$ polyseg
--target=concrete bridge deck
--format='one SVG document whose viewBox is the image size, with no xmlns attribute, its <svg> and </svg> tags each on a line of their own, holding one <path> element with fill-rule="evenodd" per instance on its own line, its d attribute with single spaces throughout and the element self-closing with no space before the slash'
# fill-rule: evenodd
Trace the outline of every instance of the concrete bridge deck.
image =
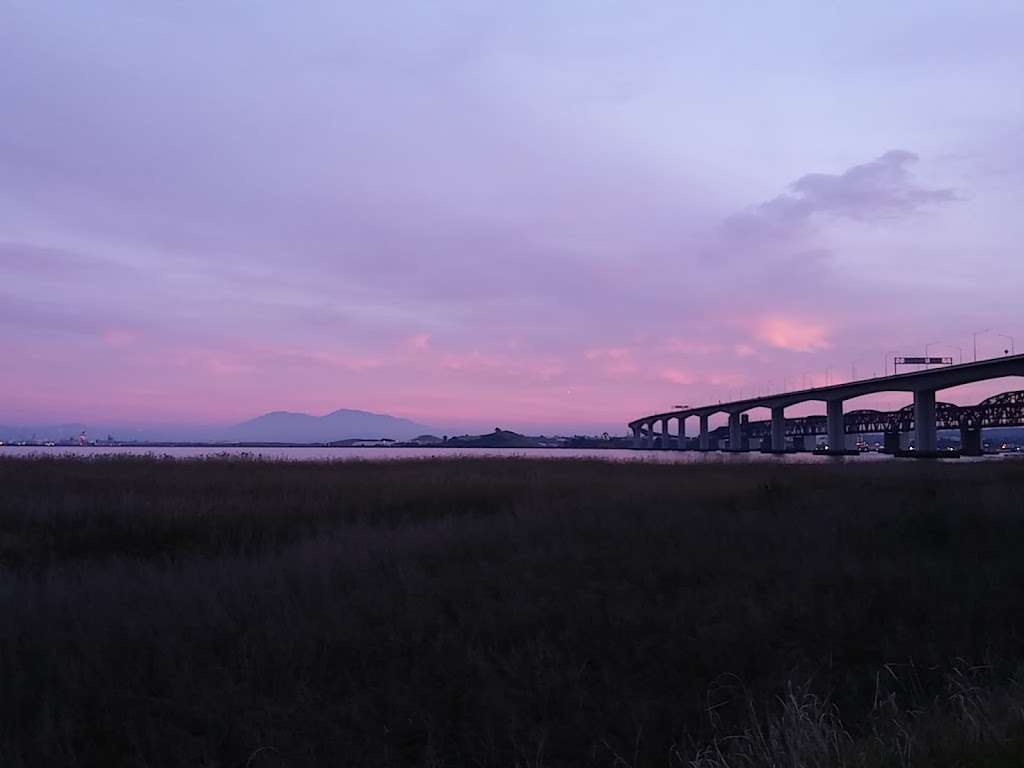
<svg viewBox="0 0 1024 768">
<path fill-rule="evenodd" d="M 841 451 L 845 446 L 846 426 L 843 407 L 845 401 L 865 395 L 886 392 L 912 392 L 915 403 L 910 407 L 916 448 L 923 455 L 935 451 L 938 430 L 936 396 L 938 391 L 966 384 L 1011 376 L 1024 376 L 1024 354 L 1022 354 L 838 384 L 654 414 L 630 422 L 635 447 L 653 447 L 654 436 L 660 433 L 666 446 L 670 437 L 685 436 L 685 421 L 691 417 L 697 417 L 700 423 L 699 444 L 702 450 L 710 450 L 710 431 L 707 423 L 712 414 L 725 413 L 729 418 L 729 442 L 733 451 L 744 444 L 742 414 L 755 408 L 771 409 L 771 445 L 775 448 L 783 446 L 787 432 L 786 408 L 800 403 L 817 401 L 826 403 L 825 428 L 829 448 Z M 679 424 L 677 435 L 669 434 L 669 420 L 677 420 Z M 654 432 L 654 425 L 661 422 L 661 433 Z"/>
</svg>

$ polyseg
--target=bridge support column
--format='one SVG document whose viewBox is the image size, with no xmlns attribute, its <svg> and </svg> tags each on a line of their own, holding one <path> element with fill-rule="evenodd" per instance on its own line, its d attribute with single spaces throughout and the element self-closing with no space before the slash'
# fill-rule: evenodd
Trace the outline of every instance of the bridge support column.
<svg viewBox="0 0 1024 768">
<path fill-rule="evenodd" d="M 936 408 L 936 397 L 935 390 L 922 390 L 914 392 L 914 403 L 913 407 L 915 430 L 915 451 L 921 452 L 934 453 L 937 449 Z"/>
<path fill-rule="evenodd" d="M 770 449 L 774 452 L 781 452 L 785 451 L 785 427 L 786 425 L 784 411 L 784 407 L 779 406 L 771 408 L 771 442 Z"/>
<path fill-rule="evenodd" d="M 632 445 L 633 449 L 638 449 L 642 447 L 642 431 L 639 425 L 631 426 L 632 436 Z"/>
<path fill-rule="evenodd" d="M 649 422 L 644 425 L 646 434 L 645 435 L 645 449 L 652 449 L 654 445 L 654 441 L 653 430 L 654 432 L 653 422 Z"/>
<path fill-rule="evenodd" d="M 699 449 L 702 451 L 706 451 L 710 450 L 709 416 L 705 415 L 699 415 Z"/>
<path fill-rule="evenodd" d="M 960 431 L 961 439 L 961 455 L 970 456 L 978 456 L 982 455 L 982 449 L 981 432 L 980 428 L 962 427 Z"/>
<path fill-rule="evenodd" d="M 729 413 L 729 450 L 734 452 L 743 450 L 741 418 L 741 413 Z"/>
<path fill-rule="evenodd" d="M 687 446 L 686 429 L 686 418 L 681 416 L 677 418 L 678 423 L 677 450 L 685 450 Z"/>
<path fill-rule="evenodd" d="M 901 449 L 900 438 L 900 432 L 885 432 L 883 436 L 883 452 L 887 454 L 895 454 Z"/>
<path fill-rule="evenodd" d="M 826 416 L 828 449 L 831 451 L 846 451 L 846 441 L 843 412 L 843 400 L 829 400 L 827 403 L 827 418 Z"/>
<path fill-rule="evenodd" d="M 669 441 L 670 437 L 669 430 L 669 418 L 666 417 L 661 420 L 661 450 L 669 450 L 670 446 Z"/>
</svg>

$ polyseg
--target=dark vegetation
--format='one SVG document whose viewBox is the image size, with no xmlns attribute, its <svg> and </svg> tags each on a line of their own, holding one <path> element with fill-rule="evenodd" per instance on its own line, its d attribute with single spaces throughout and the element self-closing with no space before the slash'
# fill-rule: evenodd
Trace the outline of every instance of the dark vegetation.
<svg viewBox="0 0 1024 768">
<path fill-rule="evenodd" d="M 0 459 L 0 766 L 448 766 L 1019 766 L 1024 756 L 1024 461 L 967 464 L 677 465 L 510 459 L 321 463 L 111 458 L 98 460 Z"/>
</svg>

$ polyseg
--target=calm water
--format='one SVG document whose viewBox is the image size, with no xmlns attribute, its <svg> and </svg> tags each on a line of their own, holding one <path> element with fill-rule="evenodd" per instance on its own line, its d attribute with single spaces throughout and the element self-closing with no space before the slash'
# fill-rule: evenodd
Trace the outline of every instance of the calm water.
<svg viewBox="0 0 1024 768">
<path fill-rule="evenodd" d="M 24 457 L 70 455 L 74 456 L 141 455 L 172 458 L 188 458 L 210 456 L 233 456 L 296 461 L 349 460 L 382 460 L 468 456 L 481 457 L 518 457 L 564 459 L 586 458 L 614 461 L 633 461 L 667 463 L 793 463 L 902 461 L 884 454 L 868 453 L 850 457 L 823 457 L 805 453 L 780 456 L 755 452 L 732 454 L 721 452 L 695 452 L 582 449 L 418 448 L 283 447 L 279 448 L 215 447 L 42 447 L 0 446 L 0 456 L 15 456 Z M 959 462 L 1000 460 L 1014 455 L 1004 454 L 997 456 L 962 458 Z M 1024 459 L 1024 454 L 1015 455 Z"/>
</svg>

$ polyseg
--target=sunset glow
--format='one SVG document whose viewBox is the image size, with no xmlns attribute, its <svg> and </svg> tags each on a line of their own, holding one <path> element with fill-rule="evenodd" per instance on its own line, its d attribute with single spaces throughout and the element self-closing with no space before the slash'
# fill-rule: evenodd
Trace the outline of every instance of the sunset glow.
<svg viewBox="0 0 1024 768">
<path fill-rule="evenodd" d="M 1009 3 L 868 3 L 839 8 L 772 2 L 722 14 L 717 3 L 509 4 L 485 8 L 465 2 L 283 5 L 139 4 L 101 1 L 48 9 L 45 3 L 9 4 L 0 31 L 0 167 L 5 181 L 0 192 L 0 423 L 229 424 L 278 408 L 318 414 L 345 407 L 388 413 L 444 428 L 623 432 L 627 420 L 681 403 L 714 402 L 747 392 L 884 373 L 888 353 L 966 355 L 999 356 L 1024 326 L 1021 312 L 1024 100 L 1020 99 L 1022 5 Z M 951 397 L 985 396 L 978 387 Z"/>
</svg>

